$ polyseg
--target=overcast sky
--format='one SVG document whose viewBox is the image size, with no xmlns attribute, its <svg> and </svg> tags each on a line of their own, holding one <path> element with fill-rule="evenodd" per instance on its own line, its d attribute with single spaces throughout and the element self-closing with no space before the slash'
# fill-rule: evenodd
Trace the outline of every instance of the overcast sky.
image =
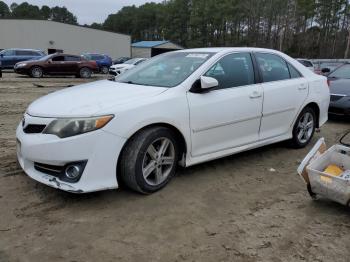
<svg viewBox="0 0 350 262">
<path fill-rule="evenodd" d="M 20 0 L 1 0 L 10 6 L 14 2 L 19 4 L 23 2 L 27 2 L 33 5 L 41 6 L 46 5 L 51 7 L 56 6 L 66 6 L 70 11 L 76 15 L 80 24 L 90 24 L 94 22 L 103 22 L 107 17 L 110 13 L 115 13 L 119 10 L 124 6 L 133 5 L 141 5 L 147 2 L 162 2 L 162 0 L 28 0 L 24 1 Z"/>
</svg>

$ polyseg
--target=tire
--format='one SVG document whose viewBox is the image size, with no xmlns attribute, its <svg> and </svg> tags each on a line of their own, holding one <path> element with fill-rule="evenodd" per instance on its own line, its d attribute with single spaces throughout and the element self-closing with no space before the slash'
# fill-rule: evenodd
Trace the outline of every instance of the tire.
<svg viewBox="0 0 350 262">
<path fill-rule="evenodd" d="M 43 69 L 41 67 L 37 66 L 33 66 L 30 70 L 30 76 L 34 78 L 42 78 L 43 76 Z"/>
<path fill-rule="evenodd" d="M 89 68 L 85 67 L 81 68 L 79 72 L 79 76 L 82 78 L 90 78 L 92 74 L 91 70 Z"/>
<path fill-rule="evenodd" d="M 171 179 L 175 174 L 179 157 L 179 148 L 173 132 L 167 128 L 161 127 L 153 127 L 141 131 L 133 137 L 131 139 L 123 150 L 120 163 L 120 171 L 121 179 L 128 188 L 143 194 L 148 194 L 153 193 L 163 188 Z"/>
<path fill-rule="evenodd" d="M 316 115 L 314 111 L 311 107 L 305 107 L 298 117 L 293 128 L 293 138 L 291 139 L 291 143 L 292 147 L 297 148 L 303 148 L 309 144 L 314 134 L 316 127 L 316 122 L 317 120 Z"/>
<path fill-rule="evenodd" d="M 108 74 L 109 72 L 109 68 L 107 66 L 103 66 L 103 68 L 102 66 L 100 70 L 102 74 Z"/>
</svg>

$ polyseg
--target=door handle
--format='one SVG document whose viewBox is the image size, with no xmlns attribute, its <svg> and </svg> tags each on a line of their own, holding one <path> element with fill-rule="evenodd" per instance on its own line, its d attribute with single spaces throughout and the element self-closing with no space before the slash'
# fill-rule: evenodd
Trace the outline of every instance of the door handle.
<svg viewBox="0 0 350 262">
<path fill-rule="evenodd" d="M 299 90 L 303 90 L 307 89 L 307 85 L 305 84 L 300 84 L 298 88 Z"/>
<path fill-rule="evenodd" d="M 258 91 L 253 91 L 251 95 L 249 97 L 252 99 L 260 98 L 262 95 L 262 93 Z"/>
</svg>

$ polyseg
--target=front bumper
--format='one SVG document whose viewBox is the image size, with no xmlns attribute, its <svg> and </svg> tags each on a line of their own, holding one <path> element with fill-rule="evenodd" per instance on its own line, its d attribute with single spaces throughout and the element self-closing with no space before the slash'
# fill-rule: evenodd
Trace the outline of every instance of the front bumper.
<svg viewBox="0 0 350 262">
<path fill-rule="evenodd" d="M 113 189 L 118 187 L 116 170 L 118 157 L 126 140 L 108 132 L 100 130 L 68 138 L 61 139 L 54 135 L 49 135 L 40 133 L 36 134 L 28 134 L 23 131 L 22 123 L 21 122 L 16 131 L 17 142 L 18 140 L 17 154 L 18 162 L 26 174 L 33 179 L 49 186 L 70 192 L 79 193 L 84 193 L 109 189 Z M 60 180 L 58 177 L 39 171 L 35 168 L 34 163 L 39 163 L 48 165 L 63 166 L 69 163 L 80 161 L 87 160 L 85 168 L 79 181 L 75 183 L 71 183 Z M 54 119 L 46 118 L 39 118 L 26 115 L 26 123 L 36 123 L 43 124 L 51 122 Z"/>
<path fill-rule="evenodd" d="M 120 70 L 111 70 L 110 68 L 109 73 L 111 75 L 116 76 L 120 74 L 121 73 Z"/>
<path fill-rule="evenodd" d="M 28 74 L 29 73 L 28 69 L 24 68 L 20 68 L 22 67 L 18 68 L 14 68 L 14 72 L 18 74 Z"/>
<path fill-rule="evenodd" d="M 339 96 L 331 95 L 331 101 L 329 107 L 329 114 L 332 115 L 346 116 L 350 116 L 350 97 L 346 96 Z"/>
</svg>

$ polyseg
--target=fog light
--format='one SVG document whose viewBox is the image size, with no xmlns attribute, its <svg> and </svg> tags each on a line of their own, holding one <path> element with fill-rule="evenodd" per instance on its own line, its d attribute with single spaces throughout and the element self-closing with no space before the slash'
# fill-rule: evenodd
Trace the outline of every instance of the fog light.
<svg viewBox="0 0 350 262">
<path fill-rule="evenodd" d="M 81 174 L 81 167 L 77 165 L 68 165 L 65 170 L 65 174 L 67 178 L 72 179 L 77 179 Z"/>
</svg>

